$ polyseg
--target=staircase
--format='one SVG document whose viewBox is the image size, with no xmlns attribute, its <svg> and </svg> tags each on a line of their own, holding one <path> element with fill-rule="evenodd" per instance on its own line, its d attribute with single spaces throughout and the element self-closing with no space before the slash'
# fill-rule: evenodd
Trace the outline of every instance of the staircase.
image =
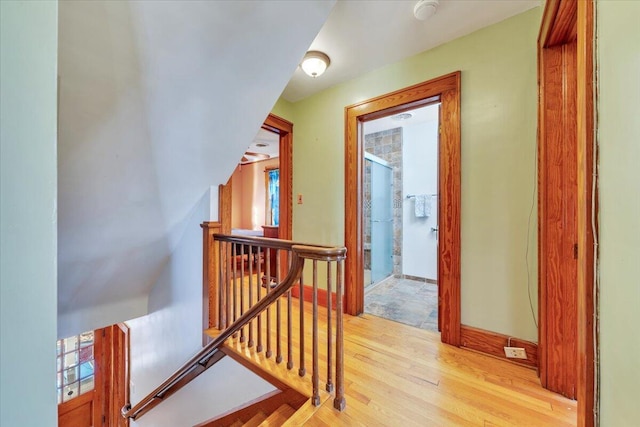
<svg viewBox="0 0 640 427">
<path fill-rule="evenodd" d="M 250 403 L 239 408 L 235 408 L 227 413 L 197 425 L 196 427 L 221 427 L 244 426 L 282 426 L 304 403 L 307 399 L 302 395 L 291 389 L 286 389 L 285 391 L 277 390 L 264 396 L 255 403 Z"/>
<path fill-rule="evenodd" d="M 240 427 L 277 426 L 277 427 L 281 426 L 295 413 L 296 409 L 287 404 L 283 404 L 269 415 L 268 415 L 261 411 L 255 414 L 252 418 L 245 422 L 239 419 L 237 421 L 230 425 L 230 427 Z M 223 425 L 222 423 L 217 425 Z"/>
<path fill-rule="evenodd" d="M 211 328 L 205 332 L 213 339 L 205 347 L 151 393 L 133 407 L 125 406 L 122 410 L 123 417 L 135 420 L 167 398 L 225 356 L 229 356 L 275 386 L 278 390 L 260 400 L 198 425 L 197 427 L 252 425 L 301 425 L 312 416 L 318 406 L 332 403 L 334 408 L 341 412 L 345 406 L 344 391 L 342 294 L 343 284 L 343 265 L 346 249 L 316 245 L 303 245 L 286 240 L 208 233 L 205 226 L 205 279 L 209 285 L 209 316 Z M 304 275 L 305 263 L 309 274 Z"/>
</svg>

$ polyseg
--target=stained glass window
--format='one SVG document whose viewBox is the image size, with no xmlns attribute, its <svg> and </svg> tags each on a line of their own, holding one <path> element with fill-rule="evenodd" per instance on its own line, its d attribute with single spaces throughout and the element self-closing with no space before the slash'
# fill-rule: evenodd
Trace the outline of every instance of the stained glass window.
<svg viewBox="0 0 640 427">
<path fill-rule="evenodd" d="M 275 226 L 279 225 L 279 169 L 271 169 L 266 171 L 267 173 L 267 188 L 268 192 L 267 197 L 267 225 L 271 225 Z"/>
<path fill-rule="evenodd" d="M 78 396 L 94 389 L 95 378 L 94 371 L 95 366 L 94 355 L 94 332 L 90 331 L 78 335 L 63 339 L 57 341 L 57 395 L 59 404 L 70 400 Z"/>
</svg>

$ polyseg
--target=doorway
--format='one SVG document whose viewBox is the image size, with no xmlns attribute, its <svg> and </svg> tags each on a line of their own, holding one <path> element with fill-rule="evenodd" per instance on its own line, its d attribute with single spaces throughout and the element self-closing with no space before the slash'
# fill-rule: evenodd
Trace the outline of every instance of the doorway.
<svg viewBox="0 0 640 427">
<path fill-rule="evenodd" d="M 438 260 L 438 155 L 439 101 L 399 113 L 364 122 L 362 127 L 364 150 L 364 184 L 363 189 L 364 243 L 365 313 L 374 315 L 416 327 L 437 332 L 438 328 L 437 268 Z"/>
<path fill-rule="evenodd" d="M 233 234 L 265 237 L 278 237 L 279 215 L 279 177 L 280 167 L 279 144 L 279 134 L 261 128 L 253 141 L 242 156 L 231 177 L 231 230 Z"/>
<path fill-rule="evenodd" d="M 57 341 L 57 384 L 58 406 L 58 425 L 62 427 L 84 427 L 106 425 L 121 427 L 129 427 L 129 420 L 121 417 L 121 409 L 129 403 L 129 328 L 124 324 L 118 324 L 63 339 Z"/>
<path fill-rule="evenodd" d="M 261 130 L 277 135 L 279 164 L 278 169 L 278 199 L 277 228 L 265 229 L 265 233 L 269 233 L 268 237 L 272 237 L 290 240 L 292 235 L 292 197 L 293 163 L 293 123 L 272 114 L 269 114 L 262 126 Z M 232 231 L 232 202 L 233 188 L 231 177 L 226 185 L 219 185 L 219 219 L 221 232 L 228 234 Z"/>
<path fill-rule="evenodd" d="M 364 218 L 362 206 L 363 195 L 364 149 L 362 127 L 365 122 L 396 114 L 422 106 L 440 102 L 439 126 L 438 179 L 437 204 L 438 216 L 438 322 L 442 341 L 456 346 L 460 346 L 460 86 L 461 72 L 455 72 L 426 82 L 355 104 L 345 108 L 345 243 L 349 254 L 345 263 L 345 312 L 355 316 L 364 312 Z"/>
</svg>

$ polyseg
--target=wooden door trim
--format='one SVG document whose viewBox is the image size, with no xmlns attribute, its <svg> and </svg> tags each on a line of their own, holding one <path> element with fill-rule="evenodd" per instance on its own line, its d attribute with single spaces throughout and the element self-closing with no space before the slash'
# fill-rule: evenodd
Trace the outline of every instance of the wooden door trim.
<svg viewBox="0 0 640 427">
<path fill-rule="evenodd" d="M 442 323 L 441 337 L 442 341 L 456 346 L 460 345 L 460 222 L 461 190 L 460 174 L 461 170 L 460 93 L 461 73 L 458 71 L 438 78 L 345 107 L 345 243 L 348 255 L 345 264 L 345 309 L 348 314 L 356 315 L 362 313 L 364 306 L 364 272 L 362 195 L 363 183 L 363 148 L 358 135 L 364 121 L 406 110 L 408 105 L 427 104 L 439 99 L 441 103 L 440 120 L 438 203 L 439 248 L 438 281 L 442 296 L 439 300 Z"/>
<path fill-rule="evenodd" d="M 109 384 L 106 392 L 111 393 L 110 408 L 107 420 L 111 420 L 108 425 L 120 427 L 128 427 L 130 424 L 128 418 L 121 417 L 121 409 L 125 406 L 130 404 L 130 392 L 129 388 L 130 378 L 130 340 L 129 327 L 124 323 L 120 323 L 109 327 L 111 328 L 110 375 Z"/>
<path fill-rule="evenodd" d="M 542 172 L 545 166 L 544 147 L 542 140 L 547 131 L 543 110 L 547 93 L 544 83 L 544 50 L 552 47 L 575 42 L 577 59 L 576 73 L 577 95 L 576 107 L 577 147 L 577 220 L 578 242 L 577 293 L 577 351 L 578 355 L 576 393 L 578 402 L 577 419 L 578 426 L 597 426 L 597 417 L 595 401 L 597 387 L 594 369 L 598 344 L 594 332 L 597 328 L 594 318 L 595 302 L 593 265 L 597 261 L 592 224 L 597 224 L 597 208 L 592 211 L 592 204 L 597 205 L 597 192 L 591 193 L 594 185 L 593 166 L 598 154 L 594 149 L 594 65 L 593 61 L 594 47 L 594 0 L 577 1 L 573 0 L 549 0 L 545 6 L 538 43 L 540 92 L 539 125 L 539 219 L 544 208 L 542 202 L 546 183 Z M 540 319 L 539 366 L 542 380 L 546 370 L 544 354 L 549 350 L 544 335 L 549 326 L 546 311 L 547 299 L 543 281 L 546 276 L 545 255 L 541 250 L 548 243 L 543 240 L 545 224 L 539 221 L 539 315 Z"/>
<path fill-rule="evenodd" d="M 262 127 L 279 135 L 279 142 L 280 196 L 279 239 L 292 240 L 292 208 L 293 186 L 293 123 L 273 114 L 269 114 Z"/>
</svg>

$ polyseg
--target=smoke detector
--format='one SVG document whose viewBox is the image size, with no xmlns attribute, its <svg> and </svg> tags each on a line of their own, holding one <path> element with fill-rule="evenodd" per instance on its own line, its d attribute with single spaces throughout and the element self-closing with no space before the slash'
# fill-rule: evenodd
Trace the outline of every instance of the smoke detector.
<svg viewBox="0 0 640 427">
<path fill-rule="evenodd" d="M 409 118 L 413 117 L 413 115 L 412 113 L 401 113 L 390 117 L 393 120 L 399 121 L 411 119 Z"/>
<path fill-rule="evenodd" d="M 419 0 L 414 7 L 414 14 L 415 18 L 419 20 L 424 21 L 428 19 L 436 13 L 439 2 L 438 0 Z"/>
</svg>

